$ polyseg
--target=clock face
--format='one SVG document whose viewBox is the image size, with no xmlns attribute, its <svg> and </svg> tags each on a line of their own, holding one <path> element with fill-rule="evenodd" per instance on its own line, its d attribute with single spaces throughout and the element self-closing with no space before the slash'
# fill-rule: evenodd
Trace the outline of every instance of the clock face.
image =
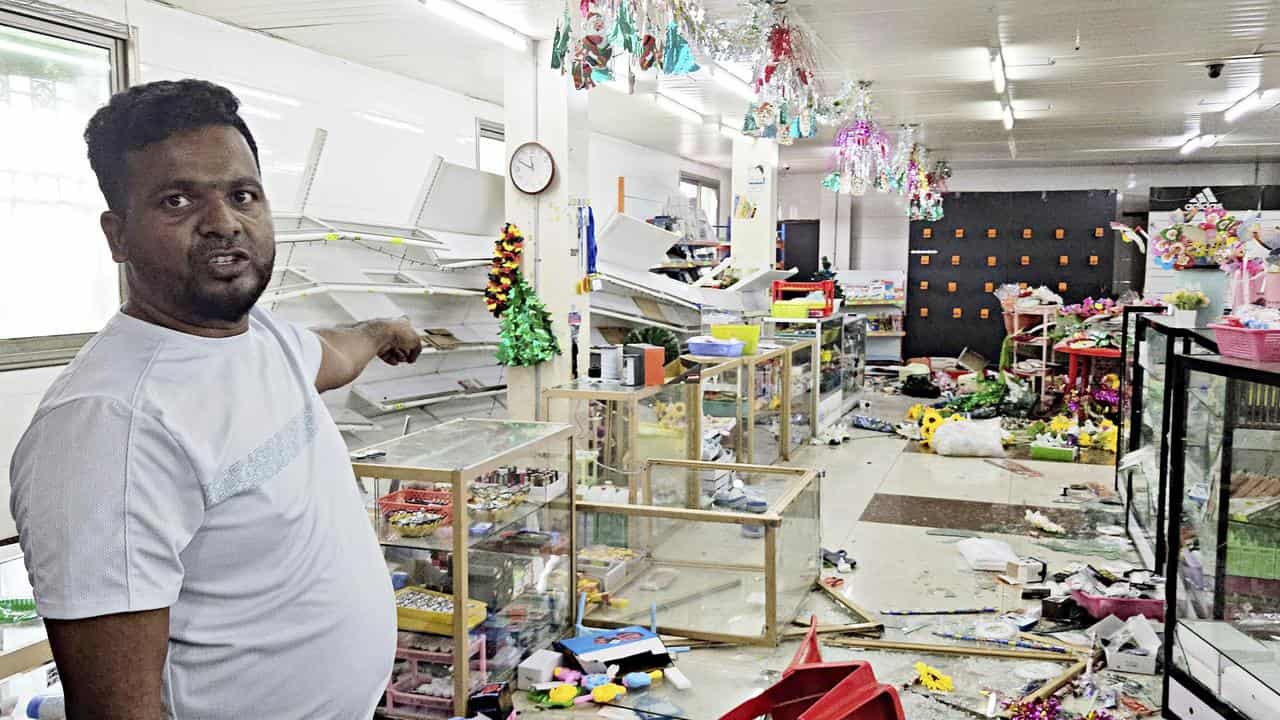
<svg viewBox="0 0 1280 720">
<path fill-rule="evenodd" d="M 530 142 L 522 145 L 516 149 L 510 160 L 509 171 L 512 182 L 520 190 L 528 194 L 537 194 L 547 189 L 553 180 L 555 171 L 554 161 L 547 149 L 536 143 Z"/>
</svg>

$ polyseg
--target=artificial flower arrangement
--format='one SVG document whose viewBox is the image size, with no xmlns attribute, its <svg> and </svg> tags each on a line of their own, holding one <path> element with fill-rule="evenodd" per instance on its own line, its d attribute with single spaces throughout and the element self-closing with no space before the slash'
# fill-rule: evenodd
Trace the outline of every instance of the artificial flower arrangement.
<svg viewBox="0 0 1280 720">
<path fill-rule="evenodd" d="M 1014 435 L 1015 441 L 1024 444 L 1032 444 L 1044 447 L 1071 448 L 1100 448 L 1112 453 L 1116 452 L 1118 435 L 1118 429 L 1115 423 L 1107 418 L 1096 422 L 1087 419 L 1083 424 L 1070 415 L 1057 415 L 1047 421 L 1035 421 L 1027 425 Z"/>
<path fill-rule="evenodd" d="M 1180 270 L 1192 268 L 1213 267 L 1224 254 L 1229 254 L 1235 246 L 1244 244 L 1239 234 L 1243 221 L 1220 208 L 1198 209 L 1187 211 L 1175 211 L 1172 225 L 1160 231 L 1152 242 L 1152 249 L 1156 252 L 1155 263 L 1159 268 Z"/>
<path fill-rule="evenodd" d="M 1209 306 L 1209 299 L 1203 291 L 1180 288 L 1164 296 L 1164 301 L 1178 310 L 1197 310 Z"/>
<path fill-rule="evenodd" d="M 1266 330 L 1280 330 L 1280 309 L 1249 305 L 1236 310 L 1232 314 L 1221 319 L 1221 323 L 1230 326 Z"/>
<path fill-rule="evenodd" d="M 1114 315 L 1122 309 L 1121 305 L 1111 298 L 1097 298 L 1087 297 L 1079 303 L 1064 306 L 1061 311 L 1063 315 L 1073 316 L 1080 320 L 1084 320 L 1092 317 L 1104 315 Z"/>
</svg>

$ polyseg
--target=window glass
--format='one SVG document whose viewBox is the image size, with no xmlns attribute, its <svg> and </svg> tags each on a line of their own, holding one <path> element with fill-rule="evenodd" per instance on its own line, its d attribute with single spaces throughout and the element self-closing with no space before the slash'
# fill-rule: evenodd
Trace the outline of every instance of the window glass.
<svg viewBox="0 0 1280 720">
<path fill-rule="evenodd" d="M 84 333 L 99 330 L 120 304 L 118 273 L 99 228 L 98 216 L 106 207 L 87 159 L 83 133 L 89 117 L 108 99 L 112 88 L 112 57 L 109 49 L 0 25 L 0 171 L 0 308 L 0 339 Z"/>
</svg>

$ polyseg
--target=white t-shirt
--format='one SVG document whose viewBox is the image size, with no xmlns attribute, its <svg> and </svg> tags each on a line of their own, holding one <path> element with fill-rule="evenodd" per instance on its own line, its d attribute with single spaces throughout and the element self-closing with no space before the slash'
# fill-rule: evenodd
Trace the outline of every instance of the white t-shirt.
<svg viewBox="0 0 1280 720">
<path fill-rule="evenodd" d="M 248 332 L 224 339 L 200 338 L 117 314 L 50 387 L 11 462 L 11 503 L 39 612 L 46 618 L 73 619 L 170 607 L 170 631 L 163 700 L 171 718 L 195 718 L 368 719 L 390 675 L 396 639 L 395 608 L 389 577 L 356 485 L 345 445 L 314 387 L 322 352 L 318 336 L 254 309 Z"/>
</svg>

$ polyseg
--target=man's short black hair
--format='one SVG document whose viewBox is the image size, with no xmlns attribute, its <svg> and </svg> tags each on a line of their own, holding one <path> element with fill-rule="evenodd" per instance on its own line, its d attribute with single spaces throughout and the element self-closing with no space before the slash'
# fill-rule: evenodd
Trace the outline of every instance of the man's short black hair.
<svg viewBox="0 0 1280 720">
<path fill-rule="evenodd" d="M 126 206 L 126 152 L 138 150 L 182 132 L 213 126 L 224 125 L 234 127 L 243 135 L 258 163 L 258 149 L 252 134 L 238 113 L 239 101 L 227 88 L 203 80 L 186 79 L 177 81 L 160 81 L 132 87 L 113 96 L 107 105 L 99 109 L 89 122 L 84 135 L 88 148 L 88 157 L 108 205 L 113 211 L 123 212 Z"/>
</svg>

